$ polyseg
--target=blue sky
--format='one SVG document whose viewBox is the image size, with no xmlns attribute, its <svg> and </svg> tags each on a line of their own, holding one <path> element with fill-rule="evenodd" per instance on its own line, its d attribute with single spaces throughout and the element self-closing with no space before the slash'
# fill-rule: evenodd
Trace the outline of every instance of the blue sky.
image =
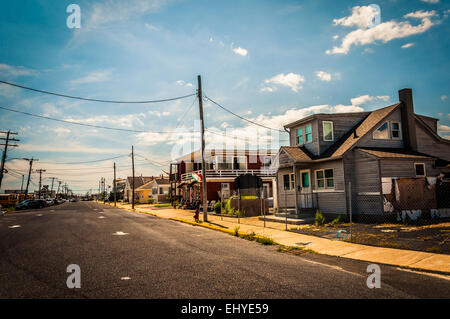
<svg viewBox="0 0 450 319">
<path fill-rule="evenodd" d="M 242 116 L 274 128 L 315 112 L 333 112 L 369 110 L 396 103 L 398 89 L 409 87 L 413 89 L 415 108 L 417 113 L 439 118 L 441 136 L 450 136 L 449 89 L 450 78 L 449 3 L 441 0 L 383 1 L 191 1 L 173 0 L 101 1 L 76 1 L 81 9 L 81 29 L 67 28 L 67 6 L 74 1 L 23 1 L 1 2 L 0 13 L 0 79 L 40 89 L 99 99 L 140 100 L 166 98 L 195 93 L 198 74 L 202 75 L 204 94 Z M 146 175 L 161 174 L 161 169 L 180 150 L 181 140 L 198 128 L 198 106 L 193 97 L 177 101 L 157 104 L 105 104 L 72 100 L 49 96 L 0 85 L 0 106 L 57 118 L 99 125 L 148 131 L 181 131 L 177 135 L 153 133 L 127 133 L 82 127 L 35 118 L 0 110 L 0 128 L 18 131 L 21 145 L 9 153 L 9 157 L 39 157 L 35 167 L 47 169 L 46 178 L 54 176 L 68 183 L 75 191 L 95 190 L 101 175 L 111 184 L 112 176 L 110 168 L 114 160 L 73 165 L 56 163 L 82 162 L 129 154 L 132 144 L 141 157 L 137 158 L 137 173 Z M 205 103 L 207 129 L 239 136 L 255 135 L 252 126 L 226 113 L 210 103 Z M 115 160 L 119 168 L 118 176 L 130 175 L 130 158 L 125 156 Z M 367 22 L 373 13 L 370 4 L 377 4 L 381 11 L 381 24 L 368 26 Z M 27 162 L 11 159 L 6 166 L 20 173 L 26 171 Z M 3 188 L 21 188 L 17 172 L 15 177 L 8 174 Z M 207 144 L 220 142 L 221 136 L 207 134 Z"/>
</svg>

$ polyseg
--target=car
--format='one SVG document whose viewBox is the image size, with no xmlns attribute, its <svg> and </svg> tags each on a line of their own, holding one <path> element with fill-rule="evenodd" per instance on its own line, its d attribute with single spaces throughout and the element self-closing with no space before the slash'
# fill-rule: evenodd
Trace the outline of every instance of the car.
<svg viewBox="0 0 450 319">
<path fill-rule="evenodd" d="M 51 206 L 55 204 L 53 200 L 51 199 L 47 199 L 45 200 L 48 206 Z"/>
<path fill-rule="evenodd" d="M 47 207 L 47 204 L 45 200 L 39 199 L 35 199 L 37 200 L 26 200 L 20 203 L 15 205 L 15 207 L 17 210 L 28 209 L 33 209 Z"/>
<path fill-rule="evenodd" d="M 77 202 L 77 199 L 73 198 L 69 201 L 72 202 Z"/>
</svg>

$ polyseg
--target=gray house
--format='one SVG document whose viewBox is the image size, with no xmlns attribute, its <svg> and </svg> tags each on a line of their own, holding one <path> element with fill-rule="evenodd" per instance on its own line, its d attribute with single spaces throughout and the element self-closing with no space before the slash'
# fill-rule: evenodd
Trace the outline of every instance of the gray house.
<svg viewBox="0 0 450 319">
<path fill-rule="evenodd" d="M 281 147 L 274 162 L 278 166 L 277 181 L 277 203 L 280 210 L 291 210 L 298 214 L 313 213 L 319 208 L 324 214 L 348 214 L 351 206 L 352 212 L 356 216 L 368 215 L 377 219 L 393 212 L 393 206 L 388 203 L 392 194 L 400 200 L 399 189 L 411 186 L 402 184 L 402 179 L 409 178 L 408 183 L 424 183 L 435 183 L 437 179 L 444 180 L 450 176 L 450 141 L 440 137 L 437 132 L 437 119 L 420 115 L 414 113 L 412 94 L 412 89 L 401 89 L 399 93 L 399 103 L 370 112 L 330 114 L 315 114 L 286 125 L 285 129 L 290 132 L 290 146 Z M 404 190 L 402 197 L 403 202 L 407 200 Z M 410 192 L 420 192 L 416 189 Z"/>
</svg>

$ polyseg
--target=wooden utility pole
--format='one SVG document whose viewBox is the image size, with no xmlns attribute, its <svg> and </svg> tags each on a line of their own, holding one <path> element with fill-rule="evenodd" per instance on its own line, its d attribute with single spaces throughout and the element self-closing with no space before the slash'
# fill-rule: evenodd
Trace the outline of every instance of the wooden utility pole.
<svg viewBox="0 0 450 319">
<path fill-rule="evenodd" d="M 52 181 L 50 195 L 51 197 L 52 195 L 54 183 L 54 179 L 55 181 L 56 177 L 52 177 L 50 178 Z M 56 199 L 56 196 L 55 197 Z"/>
<path fill-rule="evenodd" d="M 132 146 L 132 154 L 131 152 L 132 160 L 132 209 L 134 209 L 135 201 L 135 176 L 134 159 L 134 146 Z"/>
<path fill-rule="evenodd" d="M 8 131 L 4 132 L 6 131 L 0 132 L 1 133 L 6 134 L 6 138 L 2 137 L 0 140 L 4 140 L 6 142 L 1 144 L 0 145 L 4 145 L 4 150 L 3 152 L 0 170 L 0 189 L 1 187 L 4 171 L 4 167 L 6 159 L 7 150 L 8 146 L 12 147 L 16 147 L 19 145 L 15 144 L 9 144 L 10 141 L 19 141 L 18 139 L 10 138 L 10 135 L 16 135 L 19 133 L 12 132 L 8 130 Z"/>
<path fill-rule="evenodd" d="M 116 163 L 114 163 L 114 177 L 113 184 L 114 200 L 114 206 L 116 206 L 116 200 L 117 202 L 116 193 Z"/>
<path fill-rule="evenodd" d="M 22 178 L 21 189 L 20 194 L 23 194 L 23 186 L 24 180 L 24 176 L 22 173 Z"/>
<path fill-rule="evenodd" d="M 202 168 L 202 199 L 203 215 L 203 219 L 205 222 L 208 220 L 207 215 L 208 204 L 207 197 L 206 170 L 205 159 L 205 155 L 204 153 L 205 149 L 204 126 L 202 96 L 202 92 L 201 77 L 202 76 L 198 75 L 198 94 L 199 106 L 199 110 L 201 125 L 201 146 Z"/>
<path fill-rule="evenodd" d="M 58 181 L 58 188 L 56 194 L 56 199 L 58 197 L 60 186 L 62 182 L 63 181 Z"/>
<path fill-rule="evenodd" d="M 38 159 L 31 158 L 31 159 L 24 158 L 24 160 L 30 161 L 29 162 L 29 169 L 27 181 L 25 192 L 25 195 L 28 195 L 28 192 L 30 180 L 31 176 L 32 168 L 33 161 L 38 161 Z"/>
<path fill-rule="evenodd" d="M 42 177 L 42 173 L 46 171 L 45 169 L 40 169 L 35 171 L 39 173 L 39 183 L 38 198 L 41 199 L 41 185 Z"/>
</svg>

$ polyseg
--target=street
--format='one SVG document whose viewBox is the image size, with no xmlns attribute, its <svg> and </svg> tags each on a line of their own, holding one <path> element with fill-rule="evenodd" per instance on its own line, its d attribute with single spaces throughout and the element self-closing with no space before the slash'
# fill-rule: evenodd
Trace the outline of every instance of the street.
<svg viewBox="0 0 450 319">
<path fill-rule="evenodd" d="M 266 246 L 234 237 L 224 233 L 118 209 L 91 202 L 66 203 L 42 209 L 13 213 L 0 217 L 0 298 L 266 298 L 448 298 L 450 294 L 450 282 L 446 276 L 401 270 L 394 267 L 381 265 L 381 288 L 369 289 L 366 284 L 368 263 L 314 254 L 304 254 L 300 256 L 277 252 L 275 246 Z M 65 269 L 72 264 L 80 265 L 81 274 L 81 288 L 69 289 L 65 283 L 69 274 Z"/>
</svg>

